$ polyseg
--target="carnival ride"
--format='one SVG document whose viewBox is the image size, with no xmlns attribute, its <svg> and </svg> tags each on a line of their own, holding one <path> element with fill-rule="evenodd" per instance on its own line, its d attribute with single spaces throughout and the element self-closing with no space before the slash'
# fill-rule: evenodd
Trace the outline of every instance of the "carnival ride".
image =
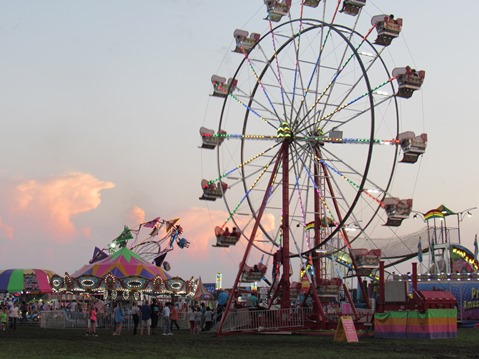
<svg viewBox="0 0 479 359">
<path fill-rule="evenodd" d="M 172 276 L 167 273 L 172 267 L 165 259 L 168 253 L 176 247 L 184 249 L 189 247 L 190 242 L 182 237 L 183 229 L 178 223 L 180 219 L 166 220 L 157 217 L 150 221 L 142 223 L 136 229 L 132 229 L 125 225 L 123 231 L 106 248 L 95 247 L 91 260 L 85 265 L 71 275 L 67 273 L 63 276 L 56 275 L 52 276 L 52 287 L 57 291 L 65 291 L 99 293 L 105 299 L 111 296 L 115 300 L 119 294 L 121 299 L 126 300 L 133 298 L 138 300 L 142 294 L 154 295 L 159 293 L 194 294 L 196 280 L 184 280 L 177 276 Z"/>
<path fill-rule="evenodd" d="M 182 237 L 183 231 L 181 225 L 177 224 L 180 219 L 178 218 L 171 220 L 162 220 L 159 216 L 153 220 L 140 224 L 137 230 L 134 230 L 135 238 L 130 247 L 131 250 L 147 260 L 153 260 L 159 267 L 162 263 L 167 271 L 170 264 L 165 265 L 164 259 L 168 253 L 174 249 L 175 244 L 180 249 L 189 248 L 190 243 L 187 239 Z M 138 240 L 138 238 L 141 234 L 142 228 L 150 228 L 148 235 L 145 238 Z M 164 234 L 161 236 L 162 229 Z"/>
<path fill-rule="evenodd" d="M 412 212 L 412 199 L 400 199 L 391 193 L 399 153 L 403 154 L 403 163 L 415 163 L 426 150 L 428 135 L 400 130 L 398 102 L 410 98 L 423 84 L 426 72 L 406 66 L 390 71 L 382 53 L 401 35 L 403 20 L 390 15 L 374 16 L 365 34 L 359 33 L 361 13 L 366 1 L 345 0 L 332 7 L 324 1 L 265 0 L 267 29 L 259 35 L 238 28 L 233 34 L 236 43 L 232 53 L 243 56 L 231 78 L 212 75 L 212 96 L 221 102 L 219 120 L 216 130 L 201 127 L 202 149 L 216 150 L 218 177 L 202 181 L 203 200 L 222 198 L 229 214 L 224 223 L 215 228 L 216 247 L 230 249 L 241 244 L 243 253 L 226 311 L 218 328 L 219 333 L 242 330 L 227 320 L 228 311 L 243 285 L 264 279 L 267 284 L 266 308 L 278 307 L 289 311 L 294 301 L 291 294 L 292 269 L 297 264 L 307 285 L 302 286 L 302 304 L 312 301 L 312 311 L 305 322 L 274 323 L 277 330 L 297 326 L 332 327 L 336 324 L 323 309 L 339 292 L 352 304 L 349 290 L 345 286 L 344 277 L 353 275 L 357 277 L 367 306 L 369 298 L 362 279 L 378 268 L 381 251 L 363 251 L 353 243 L 361 236 L 367 236 L 379 226 L 398 227 Z M 339 269 L 336 258 L 343 253 L 349 254 L 349 268 Z M 229 227 L 234 227 L 234 236 L 229 231 Z M 257 326 L 248 330 L 261 330 Z M 353 305 L 354 314 L 359 318 Z"/>
<path fill-rule="evenodd" d="M 102 292 L 104 300 L 110 297 L 115 300 L 119 294 L 123 300 L 129 300 L 132 293 L 136 300 L 140 299 L 141 292 L 155 293 L 165 289 L 165 284 L 172 278 L 163 269 L 158 267 L 154 264 L 148 262 L 127 248 L 123 247 L 107 257 L 84 266 L 72 274 L 65 276 L 69 279 L 66 284 L 69 290 L 74 291 Z"/>
</svg>

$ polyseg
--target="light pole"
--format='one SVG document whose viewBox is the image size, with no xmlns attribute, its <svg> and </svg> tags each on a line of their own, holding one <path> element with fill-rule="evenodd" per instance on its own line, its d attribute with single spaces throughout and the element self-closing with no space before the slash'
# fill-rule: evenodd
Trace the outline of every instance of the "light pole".
<svg viewBox="0 0 479 359">
<path fill-rule="evenodd" d="M 461 244 L 460 227 L 460 222 L 462 222 L 465 216 L 471 217 L 472 215 L 471 211 L 477 209 L 477 207 L 472 207 L 456 213 L 457 217 L 458 229 L 458 236 L 459 244 Z"/>
</svg>

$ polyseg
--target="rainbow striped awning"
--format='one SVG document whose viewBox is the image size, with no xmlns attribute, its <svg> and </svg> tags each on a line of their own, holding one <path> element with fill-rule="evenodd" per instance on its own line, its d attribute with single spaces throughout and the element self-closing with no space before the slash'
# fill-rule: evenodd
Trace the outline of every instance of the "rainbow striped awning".
<svg viewBox="0 0 479 359">
<path fill-rule="evenodd" d="M 426 221 L 431 219 L 438 218 L 444 219 L 444 215 L 440 210 L 436 209 L 434 209 L 429 211 L 424 214 L 424 218 Z"/>
<path fill-rule="evenodd" d="M 16 293 L 21 292 L 36 294 L 43 293 L 51 293 L 52 291 L 50 280 L 55 273 L 49 270 L 37 269 L 8 269 L 6 270 L 0 271 L 0 292 Z"/>
</svg>

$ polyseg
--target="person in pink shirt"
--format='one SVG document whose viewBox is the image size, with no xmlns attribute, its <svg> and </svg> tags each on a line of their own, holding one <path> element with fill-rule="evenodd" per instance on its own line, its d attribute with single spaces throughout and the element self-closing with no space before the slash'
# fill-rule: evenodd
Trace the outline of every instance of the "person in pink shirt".
<svg viewBox="0 0 479 359">
<path fill-rule="evenodd" d="M 88 335 L 97 336 L 96 331 L 97 316 L 97 312 L 95 306 L 93 305 L 91 305 L 89 313 L 89 325 L 88 330 L 86 335 Z"/>
</svg>

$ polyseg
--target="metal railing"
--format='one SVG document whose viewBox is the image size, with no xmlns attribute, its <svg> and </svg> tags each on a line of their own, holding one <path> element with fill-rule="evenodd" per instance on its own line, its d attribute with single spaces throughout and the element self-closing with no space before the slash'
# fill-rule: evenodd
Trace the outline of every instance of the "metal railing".
<svg viewBox="0 0 479 359">
<path fill-rule="evenodd" d="M 259 310 L 241 309 L 229 312 L 228 313 L 222 328 L 222 332 L 247 331 L 245 332 L 264 331 L 273 331 L 304 328 L 305 326 L 305 320 L 311 313 L 311 308 L 305 308 L 300 307 L 296 308 L 267 310 Z"/>
<path fill-rule="evenodd" d="M 45 311 L 41 312 L 40 321 L 40 327 L 45 328 L 57 329 L 70 328 L 88 328 L 88 314 L 83 312 L 73 312 L 65 310 L 61 310 L 59 311 Z M 98 328 L 114 328 L 114 322 L 111 315 L 106 315 L 102 316 L 98 316 L 97 325 Z M 189 327 L 188 316 L 186 312 L 180 312 L 178 323 L 181 329 L 188 329 Z M 133 320 L 129 314 L 123 322 L 123 329 L 128 330 L 133 329 L 134 325 Z M 161 330 L 163 327 L 163 323 L 160 316 L 156 329 Z"/>
</svg>

